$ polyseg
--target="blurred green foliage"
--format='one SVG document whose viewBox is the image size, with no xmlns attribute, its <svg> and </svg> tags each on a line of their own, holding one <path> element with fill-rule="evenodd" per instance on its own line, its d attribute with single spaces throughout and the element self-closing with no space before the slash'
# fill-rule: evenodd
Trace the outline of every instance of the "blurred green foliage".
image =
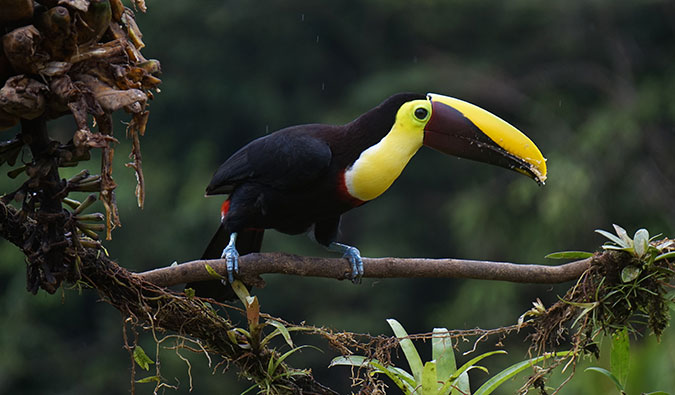
<svg viewBox="0 0 675 395">
<path fill-rule="evenodd" d="M 390 190 L 379 199 L 344 216 L 341 240 L 359 247 L 364 256 L 399 256 L 476 258 L 535 263 L 550 251 L 597 249 L 604 239 L 592 231 L 618 222 L 632 231 L 644 226 L 654 233 L 675 234 L 675 98 L 674 3 L 670 1 L 608 0 L 559 2 L 466 0 L 410 2 L 397 0 L 339 1 L 278 0 L 265 2 L 211 1 L 149 2 L 149 13 L 136 15 L 146 43 L 145 56 L 162 60 L 162 91 L 151 104 L 148 131 L 142 142 L 147 189 L 146 207 L 142 211 L 135 206 L 134 175 L 122 166 L 131 145 L 124 140 L 117 149 L 115 177 L 123 227 L 116 230 L 106 248 L 126 269 L 143 270 L 197 258 L 218 225 L 220 198 L 203 199 L 203 191 L 217 165 L 250 139 L 292 124 L 316 122 L 345 123 L 398 91 L 437 92 L 471 101 L 510 121 L 534 140 L 548 159 L 549 179 L 545 188 L 515 173 L 422 150 Z M 121 314 L 97 300 L 93 292 L 31 295 L 24 290 L 24 265 L 17 249 L 2 239 L 0 246 L 0 393 L 37 394 L 124 393 L 130 388 L 130 359 L 122 347 Z M 533 286 L 466 280 L 367 280 L 360 286 L 329 280 L 267 276 L 267 288 L 255 291 L 265 312 L 293 321 L 376 334 L 387 333 L 385 318 L 395 317 L 410 333 L 427 332 L 433 327 L 464 328 L 510 325 L 539 297 L 549 306 L 566 286 Z M 670 329 L 657 346 L 652 338 L 633 346 L 628 391 L 675 390 L 675 343 Z M 195 393 L 236 393 L 249 386 L 231 373 L 212 375 L 203 356 L 192 356 Z M 326 368 L 333 354 L 324 343 L 325 356 L 308 349 L 289 358 L 296 367 L 311 367 L 320 381 L 348 393 L 348 378 Z M 268 232 L 263 250 L 311 254 L 329 254 L 307 239 Z M 604 393 L 613 387 L 604 377 L 580 372 L 562 393 Z M 188 393 L 187 366 L 170 351 L 163 351 L 162 375 L 181 384 L 177 393 Z M 507 344 L 512 361 L 524 360 L 523 342 L 517 339 Z M 66 119 L 49 124 L 55 138 L 74 128 Z M 152 384 L 136 384 L 137 394 L 151 393 Z M 141 343 L 146 350 L 155 350 L 150 336 L 142 336 Z M 0 176 L 2 192 L 17 184 Z M 125 125 L 117 121 L 116 134 L 122 137 Z M 96 172 L 94 161 L 85 165 Z M 523 384 L 516 378 L 513 390 Z"/>
</svg>

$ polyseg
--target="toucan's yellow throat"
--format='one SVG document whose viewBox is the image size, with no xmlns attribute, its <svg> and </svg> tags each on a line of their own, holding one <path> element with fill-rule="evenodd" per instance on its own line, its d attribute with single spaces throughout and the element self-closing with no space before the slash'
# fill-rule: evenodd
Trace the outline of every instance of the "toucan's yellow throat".
<svg viewBox="0 0 675 395">
<path fill-rule="evenodd" d="M 345 184 L 350 195 L 363 201 L 372 200 L 388 189 L 420 147 L 425 145 L 444 153 L 487 163 L 518 171 L 531 177 L 540 184 L 544 184 L 547 173 L 545 159 L 534 143 L 517 129 L 500 118 L 470 103 L 453 98 L 436 94 L 428 94 L 426 99 L 414 100 L 404 103 L 398 110 L 393 124 L 389 132 L 376 144 L 365 149 L 358 158 L 345 172 Z"/>
<path fill-rule="evenodd" d="M 411 158 L 423 144 L 424 134 L 424 128 L 431 114 L 431 103 L 427 100 L 415 100 L 403 104 L 397 112 L 394 124 L 389 132 L 376 144 L 363 151 L 359 157 L 345 172 L 345 184 L 350 195 L 362 201 L 368 201 L 377 197 L 387 190 L 398 177 Z M 424 111 L 422 119 L 414 114 L 421 116 Z"/>
</svg>

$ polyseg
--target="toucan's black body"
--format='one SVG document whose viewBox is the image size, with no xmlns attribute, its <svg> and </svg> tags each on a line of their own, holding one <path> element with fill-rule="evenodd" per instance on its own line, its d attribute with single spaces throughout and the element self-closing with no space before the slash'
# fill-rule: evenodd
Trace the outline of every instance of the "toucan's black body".
<svg viewBox="0 0 675 395">
<path fill-rule="evenodd" d="M 392 96 L 377 107 L 345 125 L 310 124 L 288 127 L 257 139 L 238 150 L 218 168 L 206 190 L 206 195 L 229 194 L 229 198 L 222 211 L 221 224 L 204 253 L 201 259 L 216 259 L 220 257 L 229 235 L 234 232 L 238 232 L 237 248 L 242 255 L 260 251 L 264 229 L 275 229 L 283 233 L 296 234 L 308 232 L 319 243 L 326 246 L 337 239 L 340 217 L 345 212 L 366 202 L 348 195 L 344 182 L 344 172 L 360 155 L 364 150 L 380 141 L 390 130 L 398 110 L 403 103 L 417 99 L 424 99 L 425 95 L 405 93 Z M 199 294 L 220 299 L 233 297 L 230 290 L 217 282 L 187 284 Z"/>
<path fill-rule="evenodd" d="M 404 93 L 395 95 L 353 121 L 344 125 L 309 124 L 289 127 L 254 140 L 235 153 L 218 168 L 206 190 L 206 195 L 229 194 L 221 211 L 221 225 L 203 255 L 203 259 L 220 258 L 230 234 L 237 234 L 236 247 L 240 255 L 260 251 L 264 229 L 273 229 L 289 234 L 309 232 L 321 245 L 330 246 L 336 242 L 340 217 L 345 212 L 366 202 L 371 198 L 360 199 L 347 188 L 345 176 L 365 151 L 381 142 L 395 130 L 419 134 L 419 146 L 413 147 L 411 157 L 422 144 L 422 134 L 434 144 L 426 144 L 447 153 L 479 160 L 518 170 L 533 176 L 530 163 L 505 149 L 485 135 L 478 124 L 474 124 L 472 119 L 452 106 L 454 99 L 440 96 Z M 187 284 L 196 290 L 198 295 L 215 296 L 213 287 L 204 283 Z M 473 105 L 462 102 L 457 107 L 471 113 Z M 423 112 L 406 113 L 410 101 L 418 107 L 411 109 Z M 218 284 L 221 292 L 229 289 Z M 545 177 L 545 172 L 538 180 L 542 182 Z M 512 128 L 530 143 L 529 139 Z M 423 116 L 414 122 L 411 118 Z M 389 151 L 382 151 L 386 158 Z M 408 157 L 398 171 L 407 163 Z"/>
<path fill-rule="evenodd" d="M 273 228 L 283 233 L 294 234 L 304 233 L 313 228 L 313 235 L 318 242 L 326 246 L 336 238 L 340 215 L 364 202 L 348 195 L 344 185 L 344 172 L 359 156 L 364 150 L 380 141 L 390 130 L 397 111 L 403 103 L 415 99 L 423 99 L 425 95 L 401 94 L 392 97 L 377 107 L 352 122 L 342 126 L 313 124 L 289 127 L 252 141 L 234 154 L 218 168 L 206 190 L 207 195 L 220 194 L 230 194 L 229 207 L 222 222 L 227 234 L 251 228 L 260 229 Z"/>
</svg>

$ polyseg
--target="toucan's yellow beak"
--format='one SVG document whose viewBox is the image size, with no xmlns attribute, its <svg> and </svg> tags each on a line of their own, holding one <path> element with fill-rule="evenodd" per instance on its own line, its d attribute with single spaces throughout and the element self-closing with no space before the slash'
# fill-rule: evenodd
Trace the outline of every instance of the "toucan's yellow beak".
<svg viewBox="0 0 675 395">
<path fill-rule="evenodd" d="M 467 102 L 446 96 L 430 93 L 427 97 L 431 102 L 431 116 L 425 127 L 424 144 L 432 148 L 447 154 L 488 163 L 518 171 L 531 177 L 542 186 L 547 178 L 546 161 L 536 145 L 525 135 L 507 122 L 483 109 Z"/>
</svg>

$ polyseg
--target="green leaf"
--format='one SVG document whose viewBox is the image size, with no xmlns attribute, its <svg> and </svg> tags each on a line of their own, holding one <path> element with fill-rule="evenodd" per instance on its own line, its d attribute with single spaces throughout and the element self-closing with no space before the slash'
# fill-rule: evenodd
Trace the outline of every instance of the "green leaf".
<svg viewBox="0 0 675 395">
<path fill-rule="evenodd" d="M 655 391 L 657 392 L 644 393 L 641 395 L 669 395 L 671 394 L 663 391 Z"/>
<path fill-rule="evenodd" d="M 277 359 L 272 364 L 268 365 L 268 372 L 269 376 L 273 376 L 273 374 L 279 366 L 283 361 L 294 353 L 304 348 L 312 348 L 316 349 L 320 351 L 318 348 L 311 345 L 303 345 L 292 349 L 288 351 L 281 356 Z"/>
<path fill-rule="evenodd" d="M 672 251 L 670 252 L 658 255 L 654 260 L 655 262 L 660 260 L 667 259 L 671 259 L 675 258 L 675 251 Z"/>
<path fill-rule="evenodd" d="M 603 368 L 597 367 L 590 367 L 585 369 L 585 371 L 594 371 L 602 374 L 606 376 L 612 380 L 619 391 L 624 391 L 623 387 L 615 376 L 609 371 Z"/>
<path fill-rule="evenodd" d="M 412 375 L 402 369 L 395 367 L 388 367 L 383 365 L 378 361 L 374 359 L 370 359 L 370 360 L 363 356 L 343 356 L 334 358 L 328 367 L 339 366 L 345 366 L 364 367 L 369 365 L 374 369 L 374 373 L 384 374 L 389 378 L 406 394 L 411 394 L 417 385 Z"/>
<path fill-rule="evenodd" d="M 624 283 L 626 283 L 631 282 L 637 278 L 638 278 L 642 271 L 642 269 L 633 265 L 629 265 L 625 267 L 624 267 L 621 272 L 621 278 Z"/>
<path fill-rule="evenodd" d="M 489 395 L 501 385 L 519 373 L 528 368 L 544 360 L 555 356 L 562 357 L 569 356 L 572 352 L 570 351 L 566 351 L 564 352 L 550 353 L 514 364 L 498 373 L 487 381 L 479 388 L 476 391 L 473 395 Z"/>
<path fill-rule="evenodd" d="M 562 301 L 576 307 L 582 308 L 583 310 L 582 311 L 577 317 L 572 324 L 571 327 L 574 327 L 578 321 L 595 308 L 599 305 L 599 302 L 575 302 L 567 301 L 561 298 L 560 298 Z"/>
<path fill-rule="evenodd" d="M 419 386 L 412 376 L 407 372 L 402 369 L 395 367 L 386 367 L 382 365 L 377 362 L 371 361 L 370 364 L 376 368 L 375 373 L 380 373 L 384 374 L 388 377 L 407 395 L 413 394 Z"/>
<path fill-rule="evenodd" d="M 204 264 L 204 266 L 207 272 L 213 277 L 220 280 L 225 280 L 225 277 L 222 276 L 213 269 L 210 265 L 206 264 Z"/>
<path fill-rule="evenodd" d="M 470 394 L 470 383 L 469 379 L 468 372 L 465 371 L 459 376 L 457 380 L 455 380 L 453 385 L 454 387 L 450 395 L 457 395 Z"/>
<path fill-rule="evenodd" d="M 149 370 L 149 365 L 154 363 L 154 361 L 148 357 L 148 356 L 140 345 L 135 345 L 133 353 L 133 357 L 136 363 L 143 369 L 147 371 Z"/>
<path fill-rule="evenodd" d="M 623 251 L 628 252 L 632 254 L 634 253 L 634 248 L 632 247 L 622 247 L 611 244 L 605 244 L 601 246 L 603 247 L 602 248 L 606 250 L 612 250 Z"/>
<path fill-rule="evenodd" d="M 593 256 L 593 253 L 589 252 L 581 251 L 563 251 L 551 253 L 545 256 L 545 258 L 552 259 L 585 259 Z"/>
<path fill-rule="evenodd" d="M 446 328 L 433 328 L 432 347 L 432 359 L 436 361 L 437 375 L 438 381 L 446 381 L 456 369 L 456 364 L 453 346 L 452 345 L 452 339 L 448 336 L 448 332 Z"/>
<path fill-rule="evenodd" d="M 419 383 L 421 380 L 423 367 L 421 359 L 411 340 L 408 338 L 408 334 L 399 322 L 394 319 L 387 319 L 388 323 L 397 337 L 400 345 L 408 362 L 415 381 Z"/>
<path fill-rule="evenodd" d="M 249 304 L 250 293 L 249 292 L 245 285 L 239 280 L 234 280 L 234 281 L 231 285 L 233 290 L 244 306 L 248 306 Z"/>
<path fill-rule="evenodd" d="M 429 395 L 438 393 L 439 388 L 437 377 L 437 367 L 435 362 L 429 361 L 424 364 L 421 383 L 422 387 L 422 394 L 429 394 Z"/>
<path fill-rule="evenodd" d="M 142 379 L 136 380 L 136 383 L 140 383 L 159 382 L 161 380 L 159 376 L 155 375 L 156 376 L 152 376 L 146 377 Z"/>
<path fill-rule="evenodd" d="M 627 329 L 623 329 L 613 334 L 612 339 L 610 355 L 610 369 L 621 385 L 622 390 L 625 386 L 627 381 L 630 364 L 630 343 Z"/>
<path fill-rule="evenodd" d="M 193 299 L 195 296 L 195 290 L 192 288 L 186 288 L 185 287 L 184 292 L 188 299 Z"/>
<path fill-rule="evenodd" d="M 625 245 L 629 245 L 631 244 L 631 240 L 627 233 L 627 231 L 619 225 L 613 224 L 616 234 L 617 235 L 627 244 Z"/>
<path fill-rule="evenodd" d="M 409 385 L 410 390 L 412 391 L 416 388 L 417 384 L 415 381 L 413 376 L 408 372 L 403 369 L 393 366 L 387 367 L 387 368 L 387 369 Z M 373 365 L 380 369 L 385 367 L 378 363 L 380 362 L 374 362 Z"/>
<path fill-rule="evenodd" d="M 264 338 L 261 344 L 264 345 L 268 342 L 273 338 L 279 334 L 281 334 L 284 339 L 289 346 L 293 348 L 293 343 L 289 331 L 284 324 L 278 321 L 272 320 L 267 320 L 266 323 L 275 327 L 276 329 Z"/>
<path fill-rule="evenodd" d="M 369 361 L 366 357 L 362 356 L 354 355 L 348 356 L 342 356 L 336 357 L 330 362 L 329 367 L 338 366 L 346 366 L 363 367 L 367 365 Z"/>
<path fill-rule="evenodd" d="M 467 372 L 472 369 L 477 368 L 481 368 L 485 370 L 484 368 L 474 365 L 479 361 L 487 357 L 497 354 L 507 354 L 507 352 L 503 350 L 495 350 L 497 351 L 488 352 L 480 355 L 470 360 L 463 365 L 459 368 L 455 372 L 450 378 L 448 382 L 445 384 L 443 388 L 448 387 L 449 389 L 449 384 L 457 380 L 459 376 L 463 373 Z"/>
<path fill-rule="evenodd" d="M 244 395 L 249 392 L 258 387 L 258 384 L 256 383 L 249 387 L 244 391 L 239 395 Z"/>
<path fill-rule="evenodd" d="M 637 230 L 634 236 L 634 246 L 635 252 L 638 257 L 643 257 L 647 251 L 649 247 L 649 234 L 647 230 L 643 228 Z"/>
<path fill-rule="evenodd" d="M 623 247 L 624 248 L 629 248 L 631 247 L 630 243 L 625 242 L 620 238 L 609 232 L 600 229 L 596 229 L 595 232 L 600 234 L 604 236 L 619 246 Z"/>
<path fill-rule="evenodd" d="M 666 248 L 673 244 L 675 244 L 675 241 L 671 240 L 667 240 L 655 247 L 660 251 L 661 251 Z"/>
</svg>

